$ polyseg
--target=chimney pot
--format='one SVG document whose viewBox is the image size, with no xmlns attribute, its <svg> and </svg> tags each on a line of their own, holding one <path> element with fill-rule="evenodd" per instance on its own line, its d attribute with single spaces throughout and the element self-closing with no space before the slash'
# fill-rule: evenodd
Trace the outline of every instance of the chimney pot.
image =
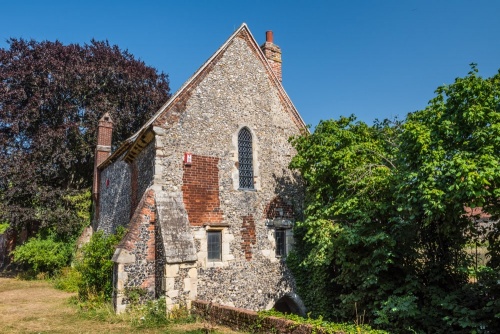
<svg viewBox="0 0 500 334">
<path fill-rule="evenodd" d="M 266 42 L 261 46 L 261 50 L 262 50 L 271 68 L 278 79 L 282 82 L 282 67 L 281 50 L 278 46 L 273 43 L 273 31 L 266 31 Z"/>
<path fill-rule="evenodd" d="M 271 31 L 266 31 L 266 42 L 271 43 L 273 43 L 273 32 Z"/>
</svg>

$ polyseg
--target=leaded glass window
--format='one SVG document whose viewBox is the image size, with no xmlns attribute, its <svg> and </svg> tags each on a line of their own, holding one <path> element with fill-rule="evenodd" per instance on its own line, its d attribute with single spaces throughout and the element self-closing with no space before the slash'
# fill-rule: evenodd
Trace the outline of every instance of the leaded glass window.
<svg viewBox="0 0 500 334">
<path fill-rule="evenodd" d="M 207 246 L 208 260 L 211 261 L 221 261 L 221 253 L 222 235 L 221 231 L 208 231 L 207 234 Z"/>
<path fill-rule="evenodd" d="M 276 256 L 282 257 L 286 256 L 286 231 L 277 229 L 276 231 L 275 229 L 276 252 Z"/>
<path fill-rule="evenodd" d="M 252 136 L 250 130 L 247 128 L 242 128 L 238 135 L 238 152 L 239 174 L 239 188 L 244 189 L 254 189 L 253 176 L 253 165 L 252 142 Z"/>
</svg>

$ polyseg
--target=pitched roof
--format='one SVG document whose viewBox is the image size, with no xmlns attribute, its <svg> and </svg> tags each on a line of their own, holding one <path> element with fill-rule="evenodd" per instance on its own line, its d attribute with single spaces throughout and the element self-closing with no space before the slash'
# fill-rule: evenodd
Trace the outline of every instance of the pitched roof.
<svg viewBox="0 0 500 334">
<path fill-rule="evenodd" d="M 235 38 L 239 36 L 245 38 L 255 54 L 263 64 L 273 84 L 276 88 L 280 96 L 280 98 L 290 116 L 298 128 L 308 131 L 307 127 L 291 100 L 285 91 L 281 82 L 275 74 L 258 44 L 245 23 L 243 23 L 209 59 L 202 65 L 152 117 L 134 134 L 123 142 L 117 150 L 106 160 L 98 167 L 101 169 L 108 165 L 128 150 L 125 160 L 130 162 L 134 160 L 137 155 L 153 138 L 151 131 L 152 126 L 155 126 L 160 117 L 178 103 L 191 87 L 198 83 L 207 73 L 216 61 L 224 52 Z"/>
</svg>

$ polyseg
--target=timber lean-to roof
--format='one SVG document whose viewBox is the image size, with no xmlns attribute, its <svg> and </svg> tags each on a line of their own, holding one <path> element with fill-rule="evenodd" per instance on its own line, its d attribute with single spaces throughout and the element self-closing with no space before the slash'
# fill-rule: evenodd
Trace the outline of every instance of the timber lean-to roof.
<svg viewBox="0 0 500 334">
<path fill-rule="evenodd" d="M 279 94 L 281 100 L 290 116 L 299 129 L 300 128 L 307 132 L 309 131 L 307 127 L 291 100 L 285 91 L 281 82 L 275 74 L 255 39 L 251 33 L 246 23 L 243 23 L 228 39 L 176 92 L 135 134 L 124 141 L 116 151 L 101 164 L 97 168 L 102 169 L 120 157 L 123 153 L 127 152 L 124 159 L 128 162 L 133 161 L 139 152 L 152 140 L 154 136 L 151 130 L 159 118 L 177 104 L 188 91 L 202 79 L 207 72 L 221 56 L 235 38 L 240 37 L 245 38 L 255 55 L 260 59 L 267 71 L 272 83 L 276 88 Z"/>
</svg>

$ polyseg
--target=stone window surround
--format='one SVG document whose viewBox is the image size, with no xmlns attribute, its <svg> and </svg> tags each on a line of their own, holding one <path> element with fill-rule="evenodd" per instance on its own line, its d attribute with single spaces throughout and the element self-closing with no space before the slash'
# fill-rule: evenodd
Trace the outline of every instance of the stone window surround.
<svg viewBox="0 0 500 334">
<path fill-rule="evenodd" d="M 286 239 L 286 230 L 282 229 L 275 229 L 275 245 L 276 243 L 275 249 L 275 253 L 277 257 L 281 257 L 287 254 Z"/>
<path fill-rule="evenodd" d="M 210 229 L 211 230 L 207 230 L 207 252 L 208 254 L 207 261 L 212 262 L 221 262 L 222 260 L 222 231 L 220 230 Z M 218 248 L 216 252 L 211 248 Z M 210 237 L 215 235 L 215 239 Z M 212 254 L 212 259 L 211 256 L 211 252 Z"/>
<path fill-rule="evenodd" d="M 279 259 L 286 259 L 289 253 L 293 248 L 294 244 L 294 240 L 293 229 L 291 228 L 271 228 L 273 229 L 274 245 L 275 257 Z M 278 243 L 277 242 L 277 231 L 284 231 L 284 241 L 283 239 L 285 255 L 281 255 L 277 254 Z"/>
<path fill-rule="evenodd" d="M 192 229 L 194 233 L 194 238 L 200 242 L 200 250 L 198 253 L 198 260 L 201 264 L 203 268 L 225 267 L 229 265 L 229 262 L 234 260 L 234 256 L 230 252 L 230 243 L 234 240 L 234 236 L 230 232 L 228 226 L 224 225 L 206 225 L 202 227 L 193 227 Z M 214 261 L 208 260 L 207 243 L 207 236 L 209 231 L 221 231 L 221 261 Z"/>
<path fill-rule="evenodd" d="M 233 133 L 232 138 L 232 147 L 231 151 L 232 155 L 231 160 L 234 162 L 232 168 L 232 173 L 233 189 L 240 191 L 257 191 L 261 190 L 261 181 L 259 169 L 259 147 L 258 138 L 255 133 L 255 132 L 251 126 L 247 124 L 239 124 L 237 130 Z M 252 153 L 253 167 L 254 189 L 239 189 L 239 171 L 237 167 L 238 163 L 238 136 L 240 132 L 243 128 L 247 128 L 250 132 L 252 136 Z"/>
</svg>

